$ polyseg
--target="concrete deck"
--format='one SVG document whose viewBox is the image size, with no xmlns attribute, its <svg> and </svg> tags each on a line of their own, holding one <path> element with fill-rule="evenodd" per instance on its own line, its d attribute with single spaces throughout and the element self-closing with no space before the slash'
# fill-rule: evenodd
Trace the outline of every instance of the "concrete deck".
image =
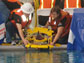
<svg viewBox="0 0 84 63">
<path fill-rule="evenodd" d="M 15 46 L 9 45 L 11 46 L 6 46 L 0 45 L 0 51 L 21 51 L 26 49 L 21 45 L 19 46 Z M 51 50 L 66 50 L 67 49 L 67 45 L 62 45 L 59 47 L 55 47 Z M 28 50 L 30 50 L 29 48 Z M 32 50 L 32 49 L 31 48 L 31 50 Z M 33 50 L 34 50 L 34 49 L 33 48 Z"/>
</svg>

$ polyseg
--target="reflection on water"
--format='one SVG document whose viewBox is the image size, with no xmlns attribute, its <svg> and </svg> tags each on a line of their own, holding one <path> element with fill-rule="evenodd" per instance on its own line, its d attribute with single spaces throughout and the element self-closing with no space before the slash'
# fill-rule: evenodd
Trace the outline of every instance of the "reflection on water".
<svg viewBox="0 0 84 63">
<path fill-rule="evenodd" d="M 84 63 L 84 52 L 70 52 L 68 53 L 69 63 Z"/>
<path fill-rule="evenodd" d="M 4 51 L 0 52 L 0 63 L 84 63 L 83 57 L 84 59 L 84 53 L 78 52 L 71 52 L 67 53 L 66 51 L 50 51 L 46 52 L 40 51 L 28 51 L 30 52 L 26 51 L 28 52 L 24 51 L 11 51 L 9 52 L 7 51 L 3 52 Z"/>
</svg>

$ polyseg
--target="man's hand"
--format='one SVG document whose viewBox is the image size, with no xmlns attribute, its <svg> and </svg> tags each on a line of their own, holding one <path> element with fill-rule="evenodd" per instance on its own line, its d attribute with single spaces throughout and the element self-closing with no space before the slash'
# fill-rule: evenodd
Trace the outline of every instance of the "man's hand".
<svg viewBox="0 0 84 63">
<path fill-rule="evenodd" d="M 24 44 L 25 45 L 26 45 L 30 42 L 29 41 L 25 39 L 23 40 Z"/>
</svg>

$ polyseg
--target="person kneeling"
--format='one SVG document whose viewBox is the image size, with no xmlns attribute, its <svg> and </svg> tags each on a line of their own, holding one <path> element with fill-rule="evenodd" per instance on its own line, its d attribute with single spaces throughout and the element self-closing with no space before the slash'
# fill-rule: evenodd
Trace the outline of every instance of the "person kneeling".
<svg viewBox="0 0 84 63">
<path fill-rule="evenodd" d="M 31 15 L 34 11 L 34 10 L 33 6 L 29 3 L 24 3 L 21 7 L 21 8 L 16 10 L 13 12 L 12 13 L 12 17 L 11 15 L 10 22 L 9 20 L 6 24 L 6 29 L 8 32 L 12 40 L 12 36 L 13 37 L 15 37 L 15 34 L 18 33 L 24 44 L 25 45 L 27 45 L 28 42 L 29 41 L 25 39 L 24 34 L 22 29 L 23 29 L 29 25 L 31 21 Z M 28 16 L 30 16 L 29 20 L 28 17 Z M 13 39 L 14 41 L 15 39 L 16 38 Z"/>
<path fill-rule="evenodd" d="M 71 21 L 71 17 L 70 17 L 69 13 L 65 12 L 60 9 L 56 7 L 53 7 L 51 10 L 50 14 L 49 19 L 46 24 L 45 27 L 51 26 L 52 30 L 54 31 L 53 36 L 53 41 L 49 44 L 54 45 L 56 43 L 63 44 L 67 44 L 68 37 L 70 26 Z"/>
</svg>

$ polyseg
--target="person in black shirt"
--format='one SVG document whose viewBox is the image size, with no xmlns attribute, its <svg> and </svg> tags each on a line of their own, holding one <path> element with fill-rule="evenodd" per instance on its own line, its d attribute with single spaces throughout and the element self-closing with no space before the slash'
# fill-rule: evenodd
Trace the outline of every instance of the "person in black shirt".
<svg viewBox="0 0 84 63">
<path fill-rule="evenodd" d="M 52 30 L 54 31 L 54 35 L 53 40 L 51 43 L 51 45 L 54 45 L 55 43 L 66 44 L 67 44 L 68 36 L 70 25 L 71 19 L 69 14 L 56 7 L 55 7 L 51 9 L 49 20 L 48 20 L 46 25 L 44 26 L 46 27 L 51 26 Z"/>
</svg>

